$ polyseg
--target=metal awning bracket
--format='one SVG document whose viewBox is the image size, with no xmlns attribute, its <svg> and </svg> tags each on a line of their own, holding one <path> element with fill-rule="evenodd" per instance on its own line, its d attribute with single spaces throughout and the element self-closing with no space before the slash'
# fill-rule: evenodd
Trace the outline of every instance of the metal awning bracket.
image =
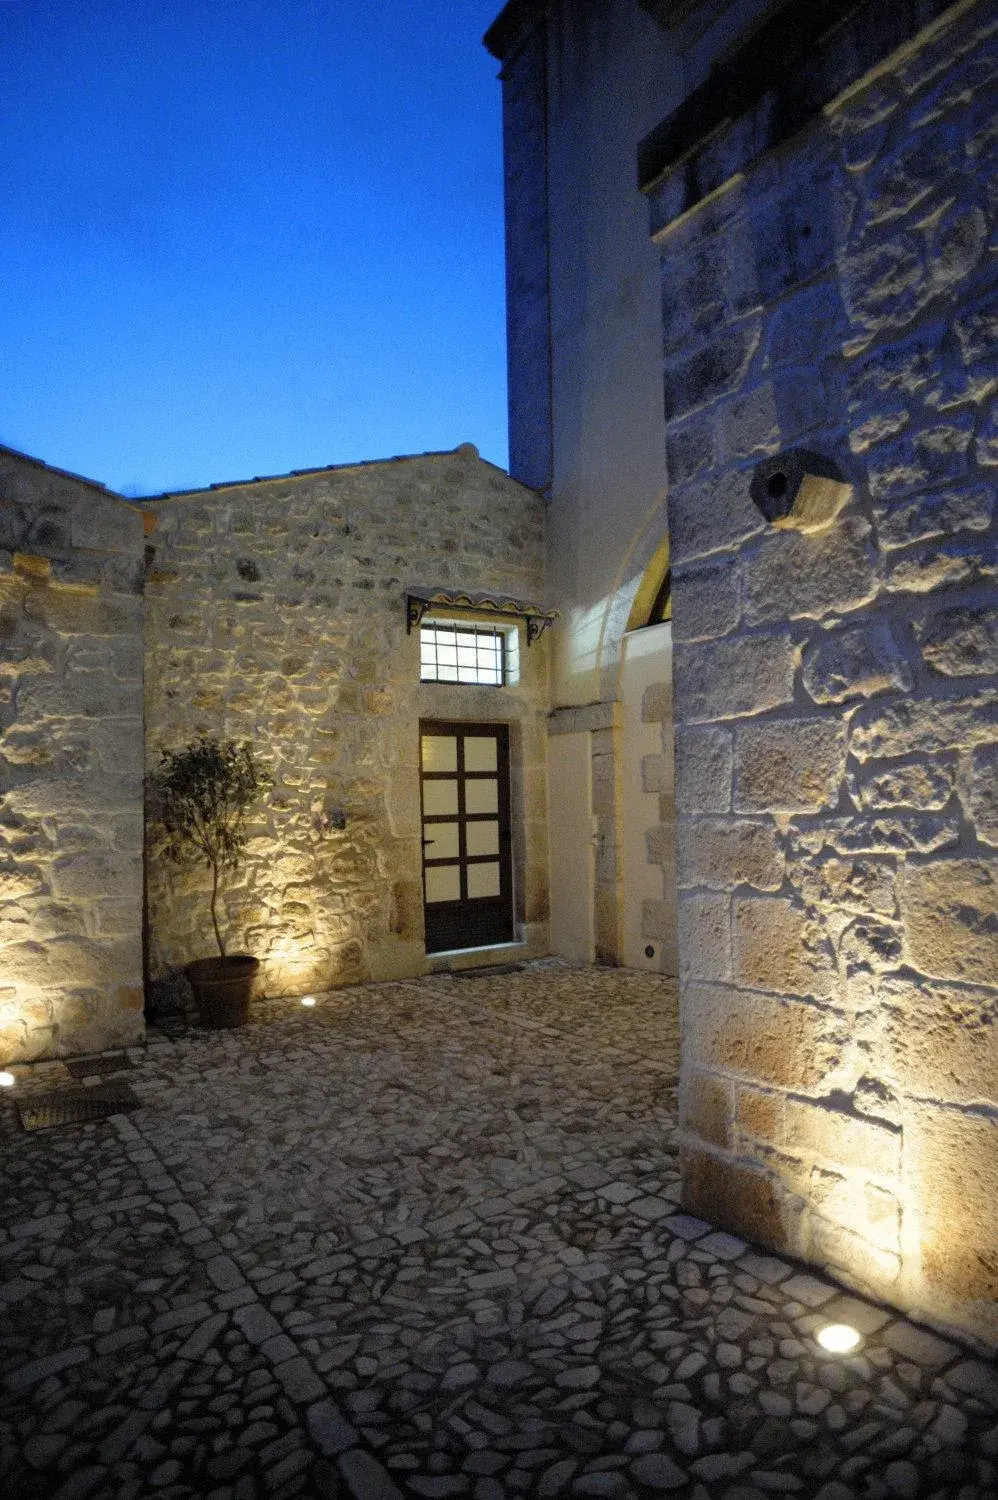
<svg viewBox="0 0 998 1500">
<path fill-rule="evenodd" d="M 417 627 L 431 608 L 490 615 L 503 619 L 515 618 L 524 621 L 528 648 L 560 617 L 558 612 L 529 601 L 513 599 L 501 593 L 460 591 L 440 588 L 434 589 L 413 588 L 406 591 L 406 629 L 408 635 Z"/>
</svg>

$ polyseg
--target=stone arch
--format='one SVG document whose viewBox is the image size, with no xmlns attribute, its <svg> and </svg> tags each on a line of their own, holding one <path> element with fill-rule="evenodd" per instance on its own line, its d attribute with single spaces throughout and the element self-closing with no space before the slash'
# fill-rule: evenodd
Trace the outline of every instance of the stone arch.
<svg viewBox="0 0 998 1500">
<path fill-rule="evenodd" d="M 639 583 L 625 629 L 629 632 L 650 625 L 659 624 L 671 619 L 671 552 L 669 536 L 667 532 L 660 542 Z"/>
</svg>

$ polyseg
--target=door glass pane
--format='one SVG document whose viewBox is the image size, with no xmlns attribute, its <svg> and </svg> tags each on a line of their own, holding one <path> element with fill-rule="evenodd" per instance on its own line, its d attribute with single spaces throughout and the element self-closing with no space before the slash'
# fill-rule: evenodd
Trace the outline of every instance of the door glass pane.
<svg viewBox="0 0 998 1500">
<path fill-rule="evenodd" d="M 456 901 L 460 900 L 460 866 L 430 867 L 424 870 L 426 897 L 427 903 L 435 902 Z"/>
<path fill-rule="evenodd" d="M 424 771 L 447 772 L 457 772 L 457 741 L 455 736 L 425 735 L 422 738 L 422 766 Z"/>
<path fill-rule="evenodd" d="M 467 866 L 468 898 L 497 897 L 500 893 L 500 869 L 499 862 L 484 864 L 474 864 Z"/>
<path fill-rule="evenodd" d="M 423 825 L 424 849 L 424 858 L 429 860 L 440 859 L 457 859 L 459 855 L 459 825 L 455 823 L 435 823 Z M 480 852 L 499 852 L 498 851 L 484 850 Z"/>
<path fill-rule="evenodd" d="M 498 813 L 498 784 L 496 780 L 491 779 L 469 780 L 465 783 L 465 809 L 467 813 Z"/>
<path fill-rule="evenodd" d="M 458 785 L 456 780 L 423 781 L 423 810 L 425 815 L 456 815 L 458 811 Z"/>
<path fill-rule="evenodd" d="M 488 822 L 469 822 L 466 826 L 466 851 L 468 856 L 479 856 L 499 853 L 499 822 Z"/>
<path fill-rule="evenodd" d="M 486 736 L 466 736 L 464 743 L 465 767 L 466 771 L 497 771 L 497 743 L 495 738 Z"/>
</svg>

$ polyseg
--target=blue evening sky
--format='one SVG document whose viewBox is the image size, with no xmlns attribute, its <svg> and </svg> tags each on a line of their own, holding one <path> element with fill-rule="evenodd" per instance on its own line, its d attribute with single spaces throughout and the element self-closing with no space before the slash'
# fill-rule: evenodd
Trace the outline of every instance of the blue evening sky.
<svg viewBox="0 0 998 1500">
<path fill-rule="evenodd" d="M 506 463 L 500 98 L 495 64 L 479 43 L 501 0 L 0 0 L 0 442 L 134 495 L 474 442 L 493 462 Z"/>
</svg>

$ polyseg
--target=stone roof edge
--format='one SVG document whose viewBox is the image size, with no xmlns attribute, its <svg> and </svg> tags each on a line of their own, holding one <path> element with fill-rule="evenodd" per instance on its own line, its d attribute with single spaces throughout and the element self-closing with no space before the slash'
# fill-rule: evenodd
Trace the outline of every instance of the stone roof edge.
<svg viewBox="0 0 998 1500">
<path fill-rule="evenodd" d="M 546 11 L 548 0 L 508 0 L 482 38 L 483 46 L 501 63 L 505 63 L 522 43 Z M 638 5 L 666 28 L 696 8 L 702 0 L 637 0 Z"/>
<path fill-rule="evenodd" d="M 501 63 L 505 63 L 546 10 L 548 0 L 508 0 L 482 38 L 483 46 Z"/>
<path fill-rule="evenodd" d="M 74 481 L 96 491 L 103 497 L 116 502 L 131 510 L 144 513 L 143 507 L 140 503 L 126 498 L 100 482 L 48 463 L 34 456 L 13 448 L 5 444 L 0 444 L 0 456 L 9 456 L 62 478 Z"/>
<path fill-rule="evenodd" d="M 190 498 L 231 489 L 243 489 L 258 485 L 282 483 L 328 473 L 343 473 L 348 471 L 415 462 L 428 459 L 452 459 L 460 456 L 493 469 L 511 483 L 531 494 L 539 494 L 500 466 L 482 457 L 474 443 L 463 443 L 453 449 L 428 451 L 420 453 L 313 467 L 270 476 L 256 476 L 250 479 L 219 482 L 197 488 L 175 491 L 144 497 L 140 508 L 172 500 Z"/>
</svg>

